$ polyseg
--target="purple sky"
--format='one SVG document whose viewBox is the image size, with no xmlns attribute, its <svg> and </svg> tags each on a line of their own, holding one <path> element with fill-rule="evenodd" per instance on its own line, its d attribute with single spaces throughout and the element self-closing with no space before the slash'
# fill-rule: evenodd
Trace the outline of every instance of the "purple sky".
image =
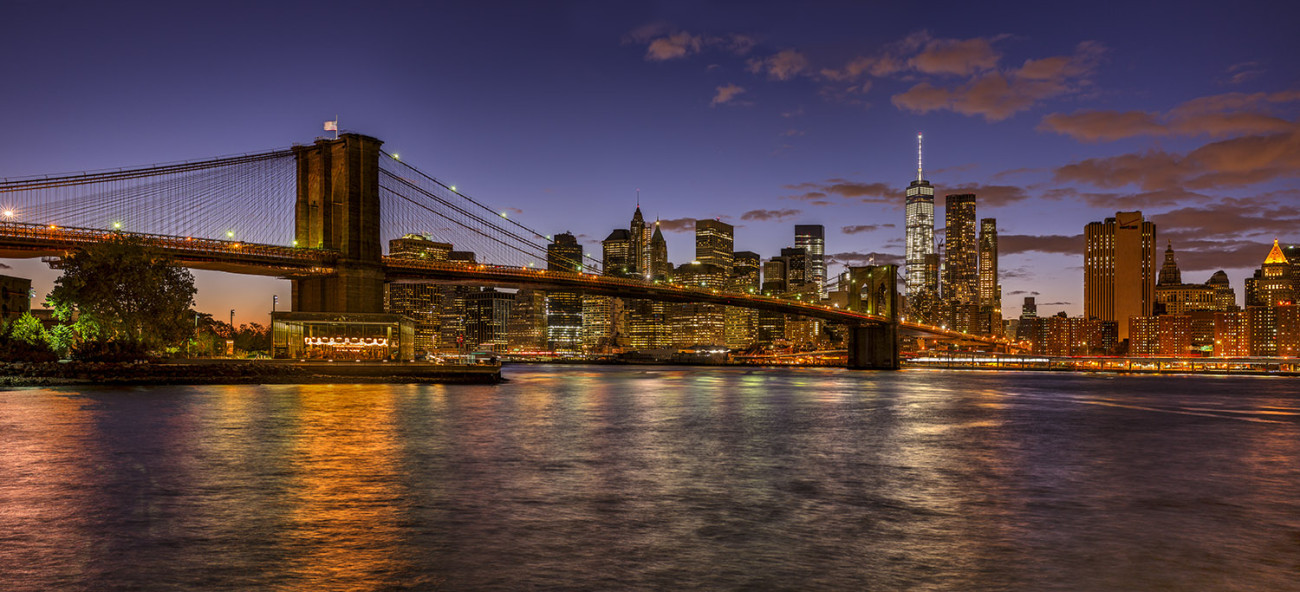
<svg viewBox="0 0 1300 592">
<path fill-rule="evenodd" d="M 462 3 L 435 7 L 414 3 L 92 3 L 13 1 L 0 3 L 2 106 L 7 140 L 0 149 L 0 177 L 135 165 L 261 150 L 311 141 L 337 112 L 345 129 L 380 137 L 389 151 L 494 206 L 518 209 L 517 219 L 544 232 L 570 231 L 593 242 L 629 222 L 638 187 L 646 215 L 669 221 L 714 217 L 736 224 L 736 248 L 771 256 L 793 243 L 794 223 L 826 225 L 828 255 L 858 265 L 871 253 L 902 255 L 903 189 L 914 175 L 914 133 L 926 133 L 926 170 L 938 193 L 977 192 L 979 216 L 1000 220 L 1005 316 L 1018 315 L 1022 295 L 1036 292 L 1043 313 L 1082 311 L 1082 226 L 1123 210 L 1139 209 L 1157 222 L 1161 248 L 1171 238 L 1187 281 L 1204 281 L 1215 269 L 1226 269 L 1240 295 L 1243 278 L 1265 258 L 1272 239 L 1300 242 L 1300 126 L 1300 44 L 1293 30 L 1300 13 L 1291 2 L 1183 3 L 1178 7 L 1031 2 L 1019 7 L 983 4 L 816 2 L 674 2 Z M 287 302 L 288 282 L 199 272 L 198 308 L 224 318 L 233 307 L 240 322 L 264 319 L 274 292 Z M 33 277 L 42 298 L 55 275 L 37 261 L 8 261 L 3 273 Z M 688 232 L 667 232 L 671 260 L 682 264 L 693 257 L 693 236 Z"/>
</svg>

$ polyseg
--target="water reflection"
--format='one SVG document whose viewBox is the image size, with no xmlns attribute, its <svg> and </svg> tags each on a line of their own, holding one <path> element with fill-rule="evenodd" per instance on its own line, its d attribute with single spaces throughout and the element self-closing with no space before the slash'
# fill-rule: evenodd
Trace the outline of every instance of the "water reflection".
<svg viewBox="0 0 1300 592">
<path fill-rule="evenodd" d="M 1300 407 L 1291 382 L 1028 374 L 803 370 L 542 367 L 511 370 L 511 382 L 497 386 L 333 385 L 20 390 L 0 393 L 0 565 L 0 589 L 514 589 L 541 588 L 612 589 L 904 589 L 1287 589 L 1300 562 Z"/>
</svg>

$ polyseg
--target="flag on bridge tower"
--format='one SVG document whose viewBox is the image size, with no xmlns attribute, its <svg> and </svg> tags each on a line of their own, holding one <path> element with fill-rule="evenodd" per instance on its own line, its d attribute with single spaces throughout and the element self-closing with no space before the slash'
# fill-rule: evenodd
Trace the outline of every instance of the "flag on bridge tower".
<svg viewBox="0 0 1300 592">
<path fill-rule="evenodd" d="M 324 131 L 334 131 L 334 139 L 338 139 L 338 117 L 337 114 L 334 120 L 324 122 Z"/>
</svg>

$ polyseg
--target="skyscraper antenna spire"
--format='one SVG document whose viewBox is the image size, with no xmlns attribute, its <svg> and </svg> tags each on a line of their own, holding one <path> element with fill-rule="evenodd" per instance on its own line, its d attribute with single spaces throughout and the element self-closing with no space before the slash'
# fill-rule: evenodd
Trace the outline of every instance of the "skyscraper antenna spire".
<svg viewBox="0 0 1300 592">
<path fill-rule="evenodd" d="M 917 180 L 919 182 L 923 181 L 922 154 L 922 133 L 918 132 L 917 136 L 918 146 L 918 157 Z"/>
<path fill-rule="evenodd" d="M 636 205 L 639 210 L 639 196 L 640 192 L 639 187 L 636 191 Z"/>
</svg>

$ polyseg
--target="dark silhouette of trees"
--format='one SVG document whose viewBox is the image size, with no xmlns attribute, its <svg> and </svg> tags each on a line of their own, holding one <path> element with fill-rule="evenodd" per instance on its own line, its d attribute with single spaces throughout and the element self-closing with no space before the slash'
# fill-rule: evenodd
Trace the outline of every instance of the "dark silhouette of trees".
<svg viewBox="0 0 1300 592">
<path fill-rule="evenodd" d="M 79 324 L 94 326 L 81 333 L 81 338 L 128 342 L 138 346 L 160 349 L 180 344 L 192 336 L 194 331 L 193 317 L 190 311 L 195 291 L 193 275 L 169 257 L 151 250 L 137 238 L 117 236 L 67 255 L 61 262 L 63 273 L 57 280 L 48 300 L 62 321 L 67 322 L 75 315 Z"/>
</svg>

